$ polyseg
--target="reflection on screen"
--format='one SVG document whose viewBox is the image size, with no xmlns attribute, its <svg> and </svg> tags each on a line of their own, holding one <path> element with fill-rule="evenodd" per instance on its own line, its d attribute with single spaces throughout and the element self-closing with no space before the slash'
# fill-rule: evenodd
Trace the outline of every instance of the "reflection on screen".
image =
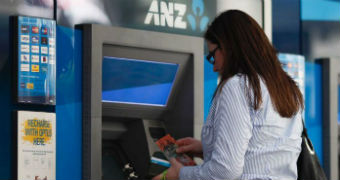
<svg viewBox="0 0 340 180">
<path fill-rule="evenodd" d="M 179 64 L 166 63 L 150 61 L 121 58 L 104 56 L 103 60 L 102 89 L 102 102 L 113 102 L 135 104 L 139 104 L 159 106 L 166 106 L 168 99 L 178 68 Z"/>
</svg>

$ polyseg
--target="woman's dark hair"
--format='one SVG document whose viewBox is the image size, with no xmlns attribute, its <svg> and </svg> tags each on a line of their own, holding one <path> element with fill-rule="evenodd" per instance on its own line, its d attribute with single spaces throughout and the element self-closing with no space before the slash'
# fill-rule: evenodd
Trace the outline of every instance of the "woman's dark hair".
<svg viewBox="0 0 340 180">
<path fill-rule="evenodd" d="M 304 108 L 303 97 L 298 87 L 295 82 L 282 68 L 277 56 L 276 51 L 269 41 L 264 32 L 254 19 L 242 11 L 236 10 L 229 10 L 216 17 L 204 35 L 205 39 L 219 46 L 225 58 L 221 75 L 221 80 L 216 90 L 219 90 L 229 78 L 239 73 L 243 73 L 248 81 L 247 92 L 248 99 L 254 109 L 258 109 L 262 103 L 262 99 L 260 81 L 260 77 L 264 80 L 276 111 L 283 117 L 291 117 L 296 114 L 299 110 Z"/>
</svg>

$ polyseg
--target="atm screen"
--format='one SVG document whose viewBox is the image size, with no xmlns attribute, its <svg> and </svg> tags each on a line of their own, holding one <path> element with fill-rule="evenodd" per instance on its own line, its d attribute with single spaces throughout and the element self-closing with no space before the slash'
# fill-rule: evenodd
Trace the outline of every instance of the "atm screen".
<svg viewBox="0 0 340 180">
<path fill-rule="evenodd" d="M 179 66 L 178 64 L 152 61 L 104 56 L 103 59 L 102 84 L 102 102 L 124 103 L 131 104 L 136 104 L 156 106 L 166 106 Z"/>
</svg>

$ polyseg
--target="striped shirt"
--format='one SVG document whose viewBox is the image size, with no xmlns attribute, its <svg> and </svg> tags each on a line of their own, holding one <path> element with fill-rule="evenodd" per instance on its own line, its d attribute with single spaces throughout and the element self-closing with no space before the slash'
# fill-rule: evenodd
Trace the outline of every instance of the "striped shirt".
<svg viewBox="0 0 340 180">
<path fill-rule="evenodd" d="M 297 160 L 301 150 L 301 145 L 302 121 L 300 112 L 291 118 L 283 118 L 275 111 L 271 101 L 270 96 L 265 84 L 261 81 L 262 104 L 258 110 L 254 110 L 251 106 L 246 96 L 244 75 L 235 75 L 226 82 L 219 93 L 215 97 L 212 103 L 208 117 L 202 129 L 201 135 L 203 150 L 204 163 L 202 165 L 181 167 L 179 176 L 181 180 L 220 179 L 297 179 Z"/>
</svg>

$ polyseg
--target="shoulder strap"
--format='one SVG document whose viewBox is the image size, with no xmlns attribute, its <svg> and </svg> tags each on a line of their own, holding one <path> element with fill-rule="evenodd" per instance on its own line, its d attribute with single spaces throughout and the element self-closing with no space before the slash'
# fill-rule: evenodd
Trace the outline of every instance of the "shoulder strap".
<svg viewBox="0 0 340 180">
<path fill-rule="evenodd" d="M 307 137 L 308 137 L 307 130 L 305 126 L 305 122 L 303 118 L 301 118 L 302 120 L 303 128 L 302 135 L 306 136 Z"/>
</svg>

